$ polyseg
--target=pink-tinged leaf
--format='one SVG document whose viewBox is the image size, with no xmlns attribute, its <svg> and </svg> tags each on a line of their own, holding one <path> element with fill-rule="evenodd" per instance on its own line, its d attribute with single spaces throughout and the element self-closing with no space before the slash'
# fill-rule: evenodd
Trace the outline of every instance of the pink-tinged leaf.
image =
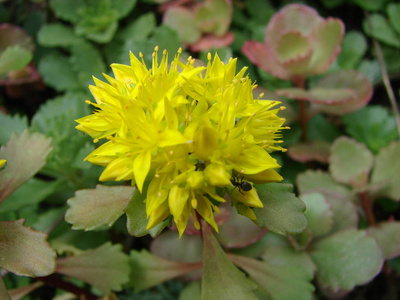
<svg viewBox="0 0 400 300">
<path fill-rule="evenodd" d="M 277 95 L 282 96 L 293 99 L 302 100 L 306 100 L 315 103 L 334 105 L 342 104 L 356 98 L 356 94 L 353 90 L 349 89 L 331 88 L 314 88 L 308 91 L 300 88 L 285 88 L 276 90 Z"/>
<path fill-rule="evenodd" d="M 324 22 L 315 27 L 309 38 L 313 40 L 312 46 L 314 51 L 311 63 L 309 67 L 309 74 L 317 74 L 325 72 L 330 66 L 336 58 L 340 52 L 341 48 L 341 44 L 344 36 L 344 26 L 343 22 L 339 19 L 327 18 Z"/>
<path fill-rule="evenodd" d="M 383 257 L 386 259 L 391 259 L 400 256 L 400 222 L 396 221 L 390 222 L 382 222 L 377 224 L 376 226 L 370 227 L 367 230 L 367 234 L 375 238 L 383 253 Z"/>
<path fill-rule="evenodd" d="M 291 79 L 291 74 L 287 71 L 279 64 L 278 60 L 273 51 L 268 45 L 254 41 L 246 41 L 242 47 L 242 51 L 249 60 L 258 67 L 263 70 L 270 73 L 275 76 L 282 79 Z"/>
<path fill-rule="evenodd" d="M 311 233 L 313 238 L 317 238 L 325 235 L 330 232 L 333 227 L 334 221 L 334 213 L 331 205 L 329 201 L 320 193 L 315 192 L 311 193 L 305 194 L 300 197 L 305 204 L 307 208 L 304 213 L 307 219 L 308 224 L 307 228 Z"/>
<path fill-rule="evenodd" d="M 373 237 L 367 236 L 365 231 L 351 229 L 341 231 L 327 237 L 315 243 L 312 249 L 311 256 L 317 267 L 316 277 L 318 285 L 324 288 L 327 288 L 334 292 L 341 290 L 350 291 L 356 286 L 364 284 L 372 280 L 380 271 L 383 264 L 382 252 Z"/>
<path fill-rule="evenodd" d="M 265 30 L 265 42 L 272 45 L 276 45 L 282 33 L 290 31 L 299 31 L 305 36 L 309 35 L 312 31 L 314 27 L 318 26 L 323 20 L 318 14 L 316 10 L 308 6 L 300 4 L 292 4 L 284 7 L 272 17 L 270 21 Z"/>
<path fill-rule="evenodd" d="M 288 155 L 294 160 L 304 163 L 310 161 L 317 161 L 323 163 L 328 163 L 329 159 L 330 149 L 330 143 L 325 141 L 319 140 L 321 141 L 313 141 L 306 143 L 302 143 L 294 145 L 289 147 L 288 151 Z"/>
<path fill-rule="evenodd" d="M 276 49 L 278 58 L 282 63 L 287 61 L 298 60 L 303 58 L 309 56 L 310 50 L 311 52 L 310 44 L 307 38 L 299 32 L 295 31 L 290 31 L 281 35 L 277 42 Z"/>
<path fill-rule="evenodd" d="M 375 163 L 371 177 L 371 183 L 376 184 L 384 184 L 382 188 L 375 192 L 375 196 L 385 196 L 390 198 L 396 201 L 400 200 L 400 171 L 400 143 L 398 140 L 397 142 L 393 142 L 387 147 L 381 149 L 375 159 Z"/>
<path fill-rule="evenodd" d="M 331 148 L 331 152 L 329 169 L 334 179 L 338 182 L 351 185 L 355 188 L 360 188 L 364 186 L 368 183 L 369 173 L 372 167 L 374 158 L 372 152 L 365 146 L 367 145 L 359 143 L 355 140 L 344 136 L 335 140 Z"/>
<path fill-rule="evenodd" d="M 195 43 L 201 36 L 199 29 L 195 25 L 193 21 L 194 16 L 194 12 L 186 8 L 182 7 L 172 7 L 165 12 L 163 18 L 163 23 L 175 30 L 177 33 L 181 42 L 189 44 Z"/>
<path fill-rule="evenodd" d="M 46 240 L 48 235 L 39 231 L 34 230 L 29 227 L 24 226 L 25 220 L 21 219 L 16 221 L 8 221 L 0 222 L 0 266 L 5 269 L 11 272 L 21 276 L 39 277 L 46 276 L 54 272 L 55 266 L 56 253 L 50 246 Z"/>
<path fill-rule="evenodd" d="M 256 225 L 248 218 L 238 214 L 234 208 L 228 204 L 229 205 L 222 205 L 231 212 L 228 220 L 221 226 L 219 226 L 219 234 L 215 235 L 224 248 L 240 248 L 248 246 L 254 243 L 264 236 L 267 231 L 266 229 L 261 229 Z"/>
<path fill-rule="evenodd" d="M 1 276 L 0 278 L 0 299 L 8 300 L 12 300 L 11 299 L 4 284 L 3 278 Z"/>
<path fill-rule="evenodd" d="M 8 294 L 9 294 L 12 300 L 19 300 L 23 298 L 38 288 L 43 286 L 45 284 L 44 283 L 39 281 L 28 285 L 21 287 L 9 290 L 8 289 Z M 1 295 L 1 287 L 0 290 L 0 299 L 8 299 L 6 298 L 2 298 Z"/>
<path fill-rule="evenodd" d="M 125 186 L 105 186 L 97 185 L 96 189 L 79 190 L 75 193 L 75 197 L 71 198 L 67 201 L 68 205 L 70 206 L 66 213 L 65 220 L 72 225 L 72 229 L 77 229 L 92 230 L 101 226 L 104 225 L 112 226 L 115 221 L 123 214 L 126 207 L 135 190 L 135 187 Z"/>
<path fill-rule="evenodd" d="M 34 43 L 31 37 L 21 28 L 17 26 L 8 23 L 4 23 L 0 25 L 0 53 L 4 51 L 7 47 L 17 45 L 33 53 L 35 47 Z"/>
<path fill-rule="evenodd" d="M 224 35 L 227 31 L 231 22 L 233 8 L 232 7 L 232 0 L 207 0 L 195 6 L 194 12 L 196 17 L 192 20 L 200 30 L 204 33 L 212 33 L 218 36 Z"/>
<path fill-rule="evenodd" d="M 267 261 L 263 261 L 236 255 L 229 254 L 229 258 L 238 266 L 247 272 L 254 281 L 265 291 L 267 295 L 266 299 L 271 299 L 282 300 L 286 299 L 307 300 L 311 300 L 313 297 L 314 286 L 310 282 L 313 276 L 304 269 L 297 266 L 290 265 L 278 265 L 272 264 Z M 248 299 L 246 298 L 242 298 L 234 297 L 230 299 Z"/>
<path fill-rule="evenodd" d="M 211 49 L 214 48 L 216 49 L 226 47 L 232 44 L 234 40 L 234 36 L 232 32 L 227 32 L 225 35 L 221 36 L 217 36 L 212 34 L 208 34 L 203 36 L 196 42 L 189 46 L 192 51 L 198 52 L 201 51 L 206 51 Z"/>
<path fill-rule="evenodd" d="M 0 152 L 0 158 L 7 160 L 7 168 L 0 173 L 0 203 L 15 191 L 20 186 L 27 181 L 41 169 L 45 165 L 47 157 L 51 150 L 51 139 L 39 133 L 30 133 L 27 129 L 19 136 L 13 133 L 9 141 L 5 147 L 1 147 Z"/>
<path fill-rule="evenodd" d="M 77 255 L 68 257 L 66 258 L 58 259 L 56 272 L 59 273 L 77 278 L 94 286 L 104 293 L 108 293 L 112 290 L 120 291 L 123 284 L 129 280 L 130 268 L 128 256 L 122 252 L 122 245 L 113 245 L 109 242 L 95 249 L 85 251 Z"/>
<path fill-rule="evenodd" d="M 160 257 L 171 261 L 182 262 L 188 262 L 193 263 L 202 261 L 202 241 L 200 235 L 189 235 L 185 234 L 180 237 L 177 232 L 168 230 L 165 231 L 152 241 L 150 248 L 151 252 L 156 255 Z M 187 280 L 191 281 L 197 279 L 197 280 L 201 278 L 201 273 L 198 269 L 196 271 L 185 274 L 182 277 Z"/>
<path fill-rule="evenodd" d="M 213 233 L 210 227 L 206 222 L 202 221 L 203 253 L 203 267 L 202 290 L 202 300 L 215 299 L 244 299 L 252 300 L 258 299 L 253 292 L 257 287 L 255 283 L 246 278 L 245 274 L 235 267 L 229 259 L 221 247 Z"/>
<path fill-rule="evenodd" d="M 315 104 L 315 109 L 325 113 L 339 115 L 343 115 L 357 110 L 365 106 L 371 99 L 373 91 L 373 86 L 369 79 L 367 78 L 361 73 L 354 70 L 342 70 L 328 75 L 320 80 L 315 88 L 323 88 L 343 90 L 349 89 L 355 94 L 355 98 L 350 98 L 343 103 L 332 105 L 325 105 Z"/>
<path fill-rule="evenodd" d="M 133 250 L 130 254 L 132 267 L 131 276 L 131 283 L 136 292 L 146 289 L 159 284 L 163 282 L 177 277 L 201 268 L 202 264 L 200 263 L 194 263 L 170 261 L 154 255 L 145 250 L 139 251 Z"/>
</svg>

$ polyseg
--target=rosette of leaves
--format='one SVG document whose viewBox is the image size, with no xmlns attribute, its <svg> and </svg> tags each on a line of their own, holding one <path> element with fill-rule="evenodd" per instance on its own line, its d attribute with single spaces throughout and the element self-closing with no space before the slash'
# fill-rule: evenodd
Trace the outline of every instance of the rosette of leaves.
<svg viewBox="0 0 400 300">
<path fill-rule="evenodd" d="M 231 0 L 205 0 L 200 2 L 196 1 L 188 1 L 185 5 L 181 5 L 174 3 L 167 3 L 160 7 L 164 10 L 163 23 L 177 32 L 179 39 L 193 51 L 208 50 L 212 48 L 220 48 L 228 46 L 233 42 L 234 38 L 233 34 L 228 31 L 232 17 L 233 9 Z"/>
<path fill-rule="evenodd" d="M 302 101 L 308 101 L 312 103 L 312 109 L 326 113 L 342 115 L 356 110 L 366 105 L 372 95 L 372 83 L 362 74 L 353 70 L 344 70 L 331 73 L 321 79 L 309 89 L 306 89 L 306 79 L 313 75 L 320 74 L 328 70 L 339 54 L 344 33 L 344 26 L 341 20 L 334 18 L 321 18 L 314 9 L 302 4 L 292 4 L 286 6 L 273 16 L 265 29 L 265 39 L 263 43 L 252 41 L 247 41 L 242 48 L 243 53 L 259 68 L 279 78 L 291 80 L 296 87 L 275 90 L 277 94 Z"/>
</svg>

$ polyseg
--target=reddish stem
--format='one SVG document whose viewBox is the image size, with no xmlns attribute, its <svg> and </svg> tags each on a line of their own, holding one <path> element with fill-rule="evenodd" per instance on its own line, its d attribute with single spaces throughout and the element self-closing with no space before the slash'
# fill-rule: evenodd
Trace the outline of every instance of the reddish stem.
<svg viewBox="0 0 400 300">
<path fill-rule="evenodd" d="M 369 198 L 366 192 L 358 193 L 361 200 L 361 205 L 366 215 L 367 223 L 368 221 L 369 226 L 373 226 L 376 225 L 375 216 L 374 218 L 373 209 L 372 203 L 373 205 L 372 199 Z"/>
<path fill-rule="evenodd" d="M 95 300 L 99 298 L 88 291 L 68 282 L 65 281 L 61 279 L 59 275 L 53 274 L 45 277 L 38 277 L 34 279 L 41 281 L 47 285 L 70 292 L 76 295 L 80 298 L 87 300 Z"/>
<path fill-rule="evenodd" d="M 302 139 L 304 142 L 308 142 L 308 121 L 307 108 L 307 104 L 305 100 L 299 100 L 298 102 L 299 106 L 300 124 L 302 131 Z M 300 77 L 294 77 L 293 82 L 297 88 L 305 89 L 305 77 L 298 76 Z"/>
</svg>

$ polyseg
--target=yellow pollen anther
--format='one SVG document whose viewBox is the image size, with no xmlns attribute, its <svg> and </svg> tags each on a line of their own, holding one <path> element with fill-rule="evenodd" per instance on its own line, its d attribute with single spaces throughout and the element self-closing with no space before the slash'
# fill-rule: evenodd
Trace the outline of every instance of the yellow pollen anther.
<svg viewBox="0 0 400 300">
<path fill-rule="evenodd" d="M 159 178 L 161 176 L 159 174 L 155 174 L 154 176 L 155 178 Z"/>
<path fill-rule="evenodd" d="M 152 55 L 152 57 L 155 57 L 155 54 L 157 53 L 153 52 Z"/>
<path fill-rule="evenodd" d="M 91 101 L 87 100 L 84 102 L 87 104 L 91 104 Z"/>
<path fill-rule="evenodd" d="M 265 94 L 264 93 L 260 93 L 259 96 L 260 98 L 264 97 Z"/>
<path fill-rule="evenodd" d="M 99 139 L 95 138 L 93 141 L 93 143 L 98 143 L 99 141 Z"/>
<path fill-rule="evenodd" d="M 165 48 L 163 51 L 163 55 L 166 55 L 167 54 L 167 50 Z"/>
<path fill-rule="evenodd" d="M 211 54 L 209 51 L 207 55 L 207 60 L 210 61 L 211 59 Z"/>
<path fill-rule="evenodd" d="M 194 209 L 196 209 L 198 204 L 197 199 L 193 198 L 191 201 L 191 204 Z"/>
<path fill-rule="evenodd" d="M 112 140 L 113 138 L 113 136 L 107 136 L 106 139 L 108 140 Z"/>
<path fill-rule="evenodd" d="M 281 110 L 285 110 L 287 108 L 285 106 L 281 106 L 280 109 Z"/>
<path fill-rule="evenodd" d="M 139 52 L 139 57 L 142 58 L 143 58 L 143 53 L 141 52 Z"/>
<path fill-rule="evenodd" d="M 189 62 L 192 60 L 192 56 L 189 56 L 187 59 L 188 63 Z"/>
<path fill-rule="evenodd" d="M 178 49 L 178 53 L 181 54 L 182 52 L 182 48 L 181 47 Z"/>
<path fill-rule="evenodd" d="M 92 121 L 89 119 L 85 119 L 85 122 L 90 123 Z"/>
<path fill-rule="evenodd" d="M 159 49 L 159 46 L 157 46 L 159 45 L 155 46 L 154 51 L 156 51 L 156 53 Z"/>
</svg>

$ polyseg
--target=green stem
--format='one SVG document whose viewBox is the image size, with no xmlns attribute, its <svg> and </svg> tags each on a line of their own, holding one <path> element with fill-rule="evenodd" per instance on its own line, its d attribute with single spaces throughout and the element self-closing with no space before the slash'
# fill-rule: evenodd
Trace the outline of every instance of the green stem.
<svg viewBox="0 0 400 300">
<path fill-rule="evenodd" d="M 382 75 L 382 79 L 390 102 L 395 115 L 395 118 L 399 134 L 400 136 L 400 117 L 399 108 L 396 101 L 395 95 L 392 88 L 385 63 L 384 59 L 380 45 L 376 39 L 372 36 L 371 38 L 375 49 L 377 58 L 379 63 L 380 69 Z M 364 12 L 365 14 L 367 24 L 371 33 L 373 32 L 373 30 L 369 14 L 368 12 Z"/>
</svg>

